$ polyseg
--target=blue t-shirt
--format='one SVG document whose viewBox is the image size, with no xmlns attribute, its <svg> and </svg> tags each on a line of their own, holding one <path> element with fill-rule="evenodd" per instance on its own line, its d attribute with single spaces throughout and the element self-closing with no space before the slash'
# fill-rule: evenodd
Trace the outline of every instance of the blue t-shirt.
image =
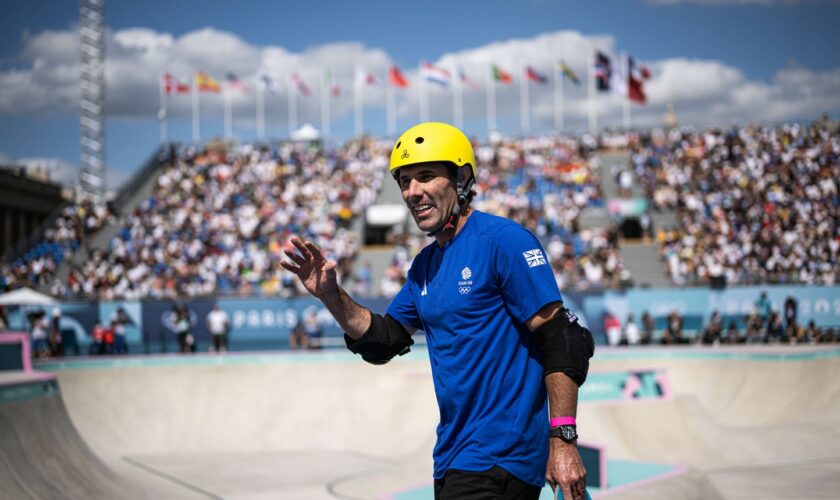
<svg viewBox="0 0 840 500">
<path fill-rule="evenodd" d="M 562 299 L 544 251 L 536 238 L 519 224 L 506 219 L 475 211 L 460 232 L 442 248 L 435 242 L 422 250 L 413 262 L 405 285 L 389 306 L 388 313 L 398 321 L 425 331 L 440 415 L 434 457 L 434 478 L 442 478 L 447 470 L 485 471 L 497 465 L 525 482 L 543 486 L 548 452 L 548 425 L 547 398 L 540 356 L 532 346 L 532 337 L 525 323 L 545 305 Z"/>
</svg>

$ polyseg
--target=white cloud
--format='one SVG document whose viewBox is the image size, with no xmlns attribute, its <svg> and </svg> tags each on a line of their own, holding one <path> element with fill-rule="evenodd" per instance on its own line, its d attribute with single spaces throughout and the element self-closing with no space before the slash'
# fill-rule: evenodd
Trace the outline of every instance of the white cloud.
<svg viewBox="0 0 840 500">
<path fill-rule="evenodd" d="M 239 125 L 253 126 L 255 113 L 254 81 L 265 71 L 281 84 L 278 95 L 265 97 L 272 123 L 286 122 L 288 82 L 292 73 L 297 71 L 316 94 L 298 98 L 299 123 L 320 123 L 318 91 L 327 68 L 342 87 L 342 96 L 331 104 L 334 119 L 353 113 L 352 85 L 355 66 L 363 67 L 385 82 L 393 57 L 385 51 L 356 42 L 330 43 L 294 53 L 281 46 L 256 46 L 231 33 L 207 27 L 178 37 L 145 28 L 132 28 L 110 33 L 107 40 L 107 108 L 109 117 L 155 121 L 159 104 L 158 75 L 167 71 L 186 82 L 196 70 L 203 70 L 221 80 L 230 71 L 252 88 L 250 94 L 233 96 L 234 112 Z M 823 112 L 840 112 L 840 69 L 820 72 L 794 67 L 780 69 L 770 81 L 752 81 L 739 69 L 714 60 L 677 58 L 646 62 L 653 74 L 646 86 L 650 104 L 632 107 L 633 124 L 644 126 L 661 125 L 667 102 L 674 104 L 682 122 L 700 126 L 813 118 Z M 481 89 L 463 91 L 465 119 L 484 120 L 489 66 L 494 63 L 514 75 L 516 82 L 512 87 L 495 84 L 499 122 L 518 123 L 520 106 L 519 83 L 526 63 L 548 74 L 560 58 L 566 61 L 585 83 L 581 86 L 565 85 L 565 121 L 571 129 L 584 130 L 589 108 L 586 85 L 587 69 L 595 49 L 615 54 L 616 41 L 609 35 L 586 35 L 573 31 L 562 31 L 521 39 L 508 40 L 446 54 L 432 62 L 454 72 L 460 66 Z M 0 71 L 0 112 L 8 115 L 77 113 L 79 66 L 77 29 L 48 31 L 26 38 L 19 58 L 25 66 Z M 553 124 L 553 86 L 533 84 L 529 85 L 533 131 Z M 405 91 L 397 91 L 402 123 L 418 114 L 419 91 L 417 68 L 402 68 L 413 84 Z M 452 89 L 429 87 L 431 119 L 452 120 Z M 597 105 L 600 125 L 615 126 L 621 123 L 622 99 L 616 96 L 598 96 Z M 222 117 L 222 100 L 218 95 L 201 94 L 202 117 Z M 169 117 L 190 117 L 190 96 L 169 96 Z M 384 85 L 364 91 L 365 106 L 384 108 Z"/>
</svg>

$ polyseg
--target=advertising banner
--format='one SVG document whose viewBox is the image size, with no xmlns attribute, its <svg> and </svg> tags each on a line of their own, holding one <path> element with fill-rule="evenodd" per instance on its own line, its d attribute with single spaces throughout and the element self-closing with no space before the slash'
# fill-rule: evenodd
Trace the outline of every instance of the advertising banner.
<svg viewBox="0 0 840 500">
<path fill-rule="evenodd" d="M 646 369 L 622 372 L 598 372 L 590 373 L 585 384 L 580 389 L 579 398 L 583 402 L 626 401 L 658 399 L 666 399 L 671 397 L 671 390 L 667 373 L 663 370 Z"/>
<path fill-rule="evenodd" d="M 98 320 L 106 327 L 121 316 L 118 311 L 122 310 L 127 321 L 124 326 L 125 330 L 126 342 L 131 345 L 140 344 L 142 341 L 143 321 L 142 312 L 142 304 L 138 301 L 118 301 L 114 302 L 98 302 Z"/>
</svg>

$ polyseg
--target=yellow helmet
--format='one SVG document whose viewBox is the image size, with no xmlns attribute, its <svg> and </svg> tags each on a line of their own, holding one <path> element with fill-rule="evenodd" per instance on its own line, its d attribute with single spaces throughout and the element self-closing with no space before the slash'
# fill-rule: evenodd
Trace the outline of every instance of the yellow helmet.
<svg viewBox="0 0 840 500">
<path fill-rule="evenodd" d="M 390 173 L 394 176 L 400 167 L 429 162 L 449 162 L 460 168 L 469 164 L 471 168 L 474 179 L 476 175 L 476 164 L 472 146 L 466 135 L 457 128 L 448 124 L 436 122 L 426 122 L 414 126 L 403 133 L 397 141 L 390 158 Z"/>
</svg>

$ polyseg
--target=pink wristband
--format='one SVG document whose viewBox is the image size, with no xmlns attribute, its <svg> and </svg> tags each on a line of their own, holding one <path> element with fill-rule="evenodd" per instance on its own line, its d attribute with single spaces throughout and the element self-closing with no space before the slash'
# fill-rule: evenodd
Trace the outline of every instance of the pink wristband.
<svg viewBox="0 0 840 500">
<path fill-rule="evenodd" d="M 563 417 L 555 417 L 550 419 L 550 427 L 552 428 L 557 427 L 563 425 L 576 425 L 576 421 L 575 417 L 567 416 Z"/>
</svg>

